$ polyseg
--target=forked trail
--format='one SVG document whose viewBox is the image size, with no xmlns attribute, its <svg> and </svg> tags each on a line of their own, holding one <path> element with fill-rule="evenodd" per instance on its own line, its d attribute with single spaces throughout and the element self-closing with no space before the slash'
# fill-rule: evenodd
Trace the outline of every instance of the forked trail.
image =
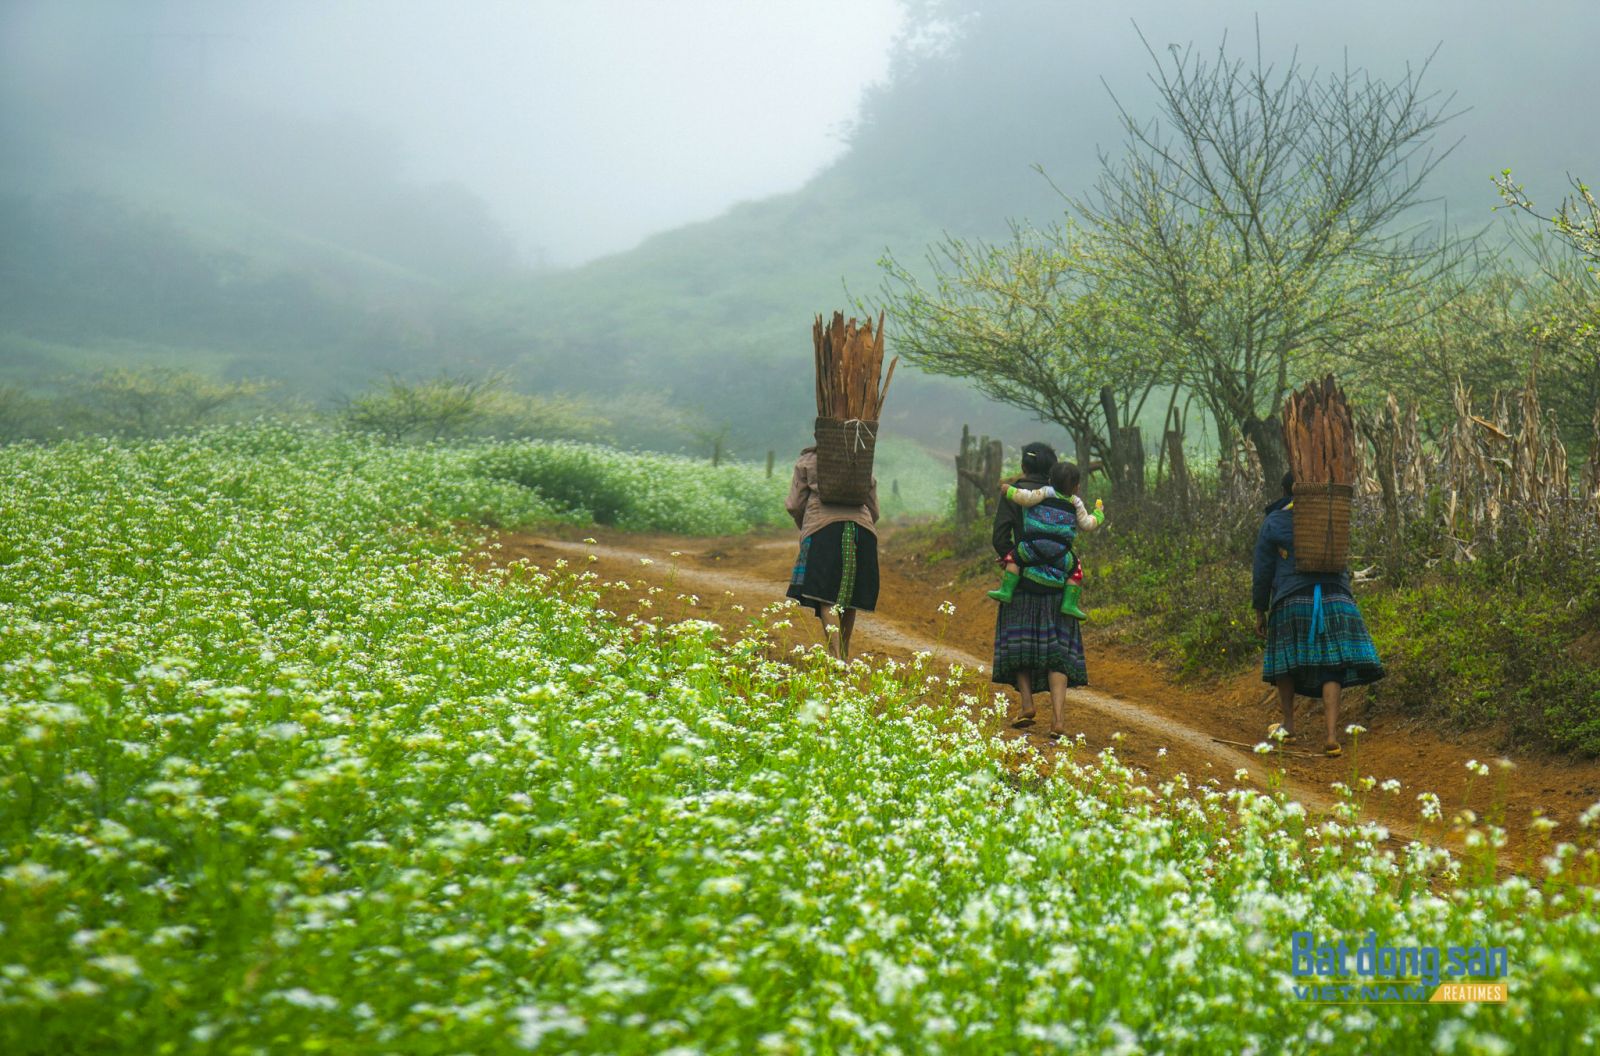
<svg viewBox="0 0 1600 1056">
<path fill-rule="evenodd" d="M 1559 822 L 1554 839 L 1573 839 L 1577 815 L 1600 798 L 1600 762 L 1517 755 L 1509 769 L 1494 764 L 1502 756 L 1492 735 L 1451 738 L 1426 724 L 1366 708 L 1362 693 L 1352 694 L 1344 721 L 1368 728 L 1341 759 L 1257 754 L 1245 746 L 1260 742 L 1277 709 L 1257 677 L 1248 676 L 1202 686 L 1176 685 L 1150 660 L 1098 641 L 1091 626 L 1087 644 L 1092 687 L 1069 692 L 1068 731 L 1082 734 L 1092 752 L 1113 744 L 1123 760 L 1158 777 L 1186 771 L 1192 779 L 1234 784 L 1241 769 L 1258 788 L 1275 780 L 1313 812 L 1324 811 L 1337 799 L 1329 785 L 1340 780 L 1353 787 L 1361 776 L 1401 782 L 1399 793 L 1366 792 L 1364 811 L 1406 838 L 1418 834 L 1418 792 L 1437 793 L 1447 816 L 1465 805 L 1482 817 L 1501 817 L 1510 841 L 1500 861 L 1524 869 L 1544 851 L 1546 841 L 1530 837 L 1526 825 L 1538 811 Z M 591 532 L 599 541 L 518 534 L 502 535 L 494 558 L 549 567 L 562 558 L 573 566 L 591 565 L 605 581 L 624 580 L 636 589 L 607 591 L 604 605 L 629 612 L 649 585 L 665 588 L 654 599 L 655 610 L 674 617 L 699 616 L 735 629 L 784 595 L 795 545 L 791 537 L 692 538 Z M 853 652 L 904 658 L 921 651 L 971 672 L 989 668 L 994 616 L 984 581 L 957 586 L 916 555 L 897 552 L 892 533 L 881 544 L 879 611 L 860 616 Z M 1013 731 L 1048 755 L 1048 696 L 1039 694 L 1040 723 L 1027 732 Z M 801 644 L 819 640 L 810 612 L 796 609 L 788 636 Z M 1300 729 L 1321 730 L 1320 707 L 1306 703 L 1297 718 Z M 1472 758 L 1492 764 L 1489 777 L 1473 777 L 1464 765 Z M 954 617 L 939 612 L 944 601 L 955 604 Z M 1018 713 L 1014 693 L 1009 692 L 1012 717 Z"/>
</svg>

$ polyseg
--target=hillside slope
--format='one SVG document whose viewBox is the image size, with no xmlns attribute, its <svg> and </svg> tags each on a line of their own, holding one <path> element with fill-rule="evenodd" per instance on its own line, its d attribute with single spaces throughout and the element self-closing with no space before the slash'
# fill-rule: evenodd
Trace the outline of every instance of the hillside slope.
<svg viewBox="0 0 1600 1056">
<path fill-rule="evenodd" d="M 937 210 L 911 196 L 887 197 L 855 184 L 848 169 L 834 169 L 794 193 L 739 205 L 718 218 L 653 237 L 633 251 L 527 281 L 501 284 L 462 305 L 463 345 L 478 347 L 507 366 L 520 385 L 536 389 L 660 391 L 697 412 L 711 429 L 725 427 L 748 445 L 785 445 L 808 432 L 813 411 L 810 331 L 813 314 L 850 309 L 853 300 L 877 292 L 879 260 L 887 250 L 913 258 L 941 232 Z M 919 376 L 902 365 L 885 411 L 889 425 L 929 440 L 948 436 L 975 413 L 1014 421 L 1016 413 L 987 407 L 961 384 Z"/>
</svg>

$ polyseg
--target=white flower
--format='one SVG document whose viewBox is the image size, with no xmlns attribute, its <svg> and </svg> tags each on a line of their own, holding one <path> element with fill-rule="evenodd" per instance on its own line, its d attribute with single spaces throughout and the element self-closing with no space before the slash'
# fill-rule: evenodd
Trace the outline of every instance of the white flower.
<svg viewBox="0 0 1600 1056">
<path fill-rule="evenodd" d="M 516 1007 L 512 1013 L 519 1023 L 517 1042 L 520 1046 L 530 1050 L 539 1048 L 545 1035 L 553 1033 L 563 1033 L 581 1037 L 586 1031 L 586 1024 L 582 1019 L 569 1013 L 566 1006 L 557 1004 L 545 1006 L 535 1004 Z"/>
<path fill-rule="evenodd" d="M 699 890 L 703 894 L 718 896 L 727 896 L 736 894 L 744 890 L 746 886 L 746 881 L 742 876 L 734 875 L 721 876 L 709 878 L 701 883 Z"/>
<path fill-rule="evenodd" d="M 280 991 L 267 995 L 270 998 L 275 998 L 297 1007 L 315 1010 L 332 1011 L 340 1007 L 337 999 L 330 996 L 315 993 L 302 987 L 297 987 L 286 991 Z"/>
<path fill-rule="evenodd" d="M 142 976 L 142 970 L 139 964 L 133 957 L 121 954 L 112 954 L 92 959 L 88 963 L 92 966 L 121 979 L 133 979 Z"/>
<path fill-rule="evenodd" d="M 602 933 L 603 930 L 600 925 L 586 917 L 578 916 L 559 921 L 552 927 L 556 934 L 566 941 L 575 945 L 585 945 L 592 938 Z"/>
</svg>

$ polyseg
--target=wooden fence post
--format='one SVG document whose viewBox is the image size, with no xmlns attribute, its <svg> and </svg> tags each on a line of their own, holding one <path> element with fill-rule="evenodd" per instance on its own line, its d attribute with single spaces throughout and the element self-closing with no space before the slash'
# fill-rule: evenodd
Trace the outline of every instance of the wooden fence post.
<svg viewBox="0 0 1600 1056">
<path fill-rule="evenodd" d="M 1003 470 L 1004 452 L 1003 443 L 999 440 L 990 440 L 984 437 L 984 458 L 981 473 L 980 488 L 985 512 L 992 515 L 999 500 L 999 482 Z"/>
<path fill-rule="evenodd" d="M 1122 461 L 1122 478 L 1130 494 L 1142 495 L 1145 489 L 1145 456 L 1141 428 L 1137 426 L 1129 426 L 1122 429 L 1118 454 Z"/>
<path fill-rule="evenodd" d="M 961 441 L 955 460 L 956 476 L 956 521 L 959 527 L 972 522 L 976 517 L 975 504 L 976 495 L 967 473 L 970 456 L 971 437 L 969 426 L 963 425 Z"/>
<path fill-rule="evenodd" d="M 998 495 L 1000 475 L 1003 469 L 1004 447 L 1001 441 L 972 435 L 969 427 L 964 425 L 961 446 L 956 458 L 957 485 L 956 498 L 956 517 L 958 525 L 964 526 L 972 523 L 984 512 L 991 512 Z"/>
<path fill-rule="evenodd" d="M 769 449 L 766 456 L 766 476 L 769 480 L 773 476 L 775 459 L 775 450 Z"/>
<path fill-rule="evenodd" d="M 1183 445 L 1184 436 L 1181 430 L 1168 429 L 1164 437 L 1164 448 L 1170 468 L 1172 485 L 1177 492 L 1180 512 L 1185 521 L 1189 516 L 1190 488 Z"/>
</svg>

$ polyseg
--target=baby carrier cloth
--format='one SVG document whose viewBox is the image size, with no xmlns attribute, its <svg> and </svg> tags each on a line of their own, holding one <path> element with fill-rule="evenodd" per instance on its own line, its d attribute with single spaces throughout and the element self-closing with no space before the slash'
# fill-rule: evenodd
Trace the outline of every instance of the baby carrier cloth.
<svg viewBox="0 0 1600 1056">
<path fill-rule="evenodd" d="M 1076 512 L 1070 499 L 1047 498 L 1033 507 L 1024 510 L 1021 536 L 1016 545 L 1016 556 L 1024 578 L 1047 588 L 1060 589 L 1064 587 L 1076 564 L 1073 548 L 1076 534 Z"/>
</svg>

